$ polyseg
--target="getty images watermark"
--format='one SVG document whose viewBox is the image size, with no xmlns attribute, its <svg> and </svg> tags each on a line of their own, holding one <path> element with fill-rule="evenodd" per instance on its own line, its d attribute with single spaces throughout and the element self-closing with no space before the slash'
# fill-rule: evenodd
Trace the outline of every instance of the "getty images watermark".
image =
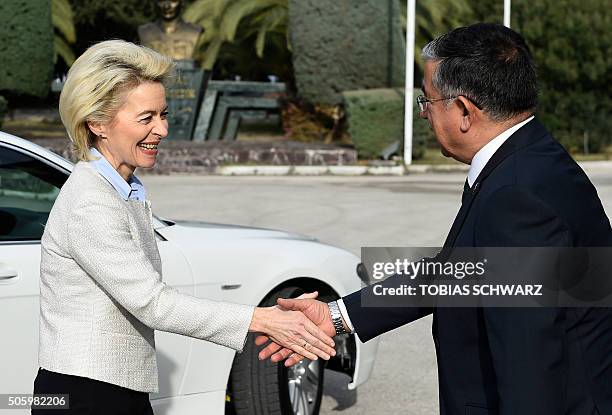
<svg viewBox="0 0 612 415">
<path fill-rule="evenodd" d="M 439 248 L 374 247 L 362 249 L 361 278 L 369 284 L 362 292 L 362 305 L 381 307 L 420 307 L 427 306 L 450 307 L 605 307 L 612 306 L 612 248 L 607 247 L 585 248 L 530 247 L 492 248 L 461 248 L 445 249 Z"/>
</svg>

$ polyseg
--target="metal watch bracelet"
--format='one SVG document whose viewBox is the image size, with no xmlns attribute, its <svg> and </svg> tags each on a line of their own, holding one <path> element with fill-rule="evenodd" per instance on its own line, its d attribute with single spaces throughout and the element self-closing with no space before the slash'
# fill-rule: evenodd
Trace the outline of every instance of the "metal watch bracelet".
<svg viewBox="0 0 612 415">
<path fill-rule="evenodd" d="M 347 332 L 344 327 L 342 315 L 340 311 L 339 307 L 336 301 L 330 301 L 328 305 L 330 312 L 332 322 L 336 331 L 336 335 L 348 333 Z"/>
</svg>

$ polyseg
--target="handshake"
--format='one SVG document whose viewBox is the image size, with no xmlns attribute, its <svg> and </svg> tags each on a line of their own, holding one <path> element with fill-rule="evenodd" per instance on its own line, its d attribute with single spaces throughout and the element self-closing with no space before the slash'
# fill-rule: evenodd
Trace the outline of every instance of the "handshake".
<svg viewBox="0 0 612 415">
<path fill-rule="evenodd" d="M 294 299 L 287 299 L 279 298 L 275 307 L 257 307 L 254 313 L 250 331 L 260 332 L 255 341 L 256 345 L 261 346 L 268 343 L 259 353 L 259 359 L 264 360 L 269 358 L 274 362 L 285 360 L 285 366 L 290 367 L 304 359 L 317 360 L 318 356 L 327 361 L 336 354 L 332 337 L 337 334 L 331 316 L 328 304 L 317 300 L 318 292 L 304 294 Z M 343 321 L 344 328 L 348 332 L 347 324 Z"/>
</svg>

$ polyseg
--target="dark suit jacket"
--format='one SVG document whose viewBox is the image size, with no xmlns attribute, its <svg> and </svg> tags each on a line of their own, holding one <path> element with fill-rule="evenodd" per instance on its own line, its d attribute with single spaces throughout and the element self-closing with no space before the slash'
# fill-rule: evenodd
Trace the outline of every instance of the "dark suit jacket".
<svg viewBox="0 0 612 415">
<path fill-rule="evenodd" d="M 361 307 L 361 291 L 343 298 L 350 318 L 361 340 L 365 341 L 433 312 L 433 334 L 437 355 L 441 415 L 497 414 L 510 415 L 575 415 L 612 414 L 612 311 L 602 308 L 528 308 L 381 308 Z M 446 247 L 554 246 L 610 246 L 612 242 L 612 229 L 594 187 L 585 174 L 564 149 L 537 120 L 532 120 L 511 136 L 498 150 L 487 164 L 464 200 L 445 243 Z M 371 290 L 363 289 L 363 295 L 371 295 Z M 383 283 L 393 285 L 393 277 Z"/>
</svg>

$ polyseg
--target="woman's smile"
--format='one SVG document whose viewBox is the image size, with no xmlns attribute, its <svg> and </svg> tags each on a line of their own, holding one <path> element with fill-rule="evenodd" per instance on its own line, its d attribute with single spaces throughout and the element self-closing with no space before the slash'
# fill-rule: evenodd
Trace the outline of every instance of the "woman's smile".
<svg viewBox="0 0 612 415">
<path fill-rule="evenodd" d="M 146 141 L 148 142 L 143 142 L 138 144 L 137 146 L 140 151 L 146 155 L 156 157 L 158 152 L 158 147 L 161 141 Z"/>
</svg>

